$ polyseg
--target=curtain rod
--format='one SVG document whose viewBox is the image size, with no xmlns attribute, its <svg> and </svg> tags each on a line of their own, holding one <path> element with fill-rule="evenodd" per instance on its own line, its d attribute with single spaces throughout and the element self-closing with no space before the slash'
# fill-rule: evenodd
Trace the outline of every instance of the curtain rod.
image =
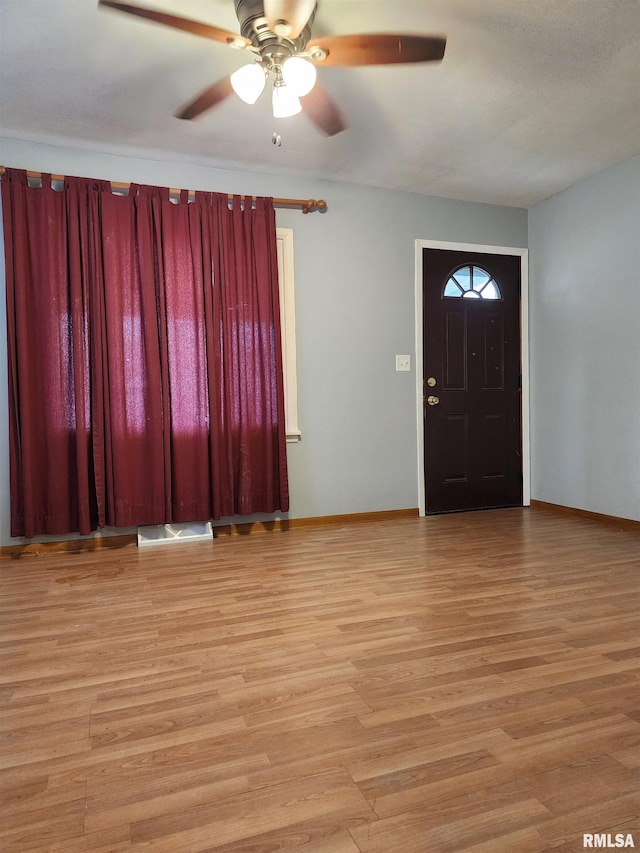
<svg viewBox="0 0 640 853">
<path fill-rule="evenodd" d="M 315 210 L 325 210 L 327 207 L 327 202 L 322 199 L 311 199 L 273 198 L 273 202 L 274 206 L 283 207 L 297 207 L 301 208 L 302 213 L 306 214 Z M 126 182 L 110 181 L 112 188 L 119 189 L 128 189 L 131 184 Z M 31 178 L 40 178 L 42 173 L 38 171 L 27 170 L 27 176 Z M 63 181 L 65 176 L 57 174 L 52 174 L 51 179 L 55 181 Z M 170 195 L 179 195 L 181 191 L 179 188 L 169 188 Z M 255 200 L 255 196 L 239 195 L 243 201 L 247 199 Z M 5 174 L 6 170 L 5 166 L 0 165 L 0 178 Z M 234 199 L 234 194 L 227 194 L 229 200 Z M 188 190 L 189 194 L 195 194 L 195 190 Z"/>
</svg>

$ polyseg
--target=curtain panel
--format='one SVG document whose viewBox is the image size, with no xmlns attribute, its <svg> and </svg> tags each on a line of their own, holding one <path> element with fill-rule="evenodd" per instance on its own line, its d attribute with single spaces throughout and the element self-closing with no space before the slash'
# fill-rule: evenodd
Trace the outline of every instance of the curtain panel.
<svg viewBox="0 0 640 853">
<path fill-rule="evenodd" d="M 62 190 L 52 188 L 50 175 L 43 175 L 41 186 L 31 186 L 24 170 L 7 169 L 2 181 L 8 332 L 11 536 L 88 532 L 106 526 L 124 527 L 288 510 L 288 497 L 275 222 L 272 200 L 260 198 L 253 207 L 223 194 L 198 192 L 190 203 L 184 191 L 177 204 L 169 198 L 169 189 L 132 185 L 127 196 L 115 195 L 108 182 L 66 176 Z"/>
</svg>

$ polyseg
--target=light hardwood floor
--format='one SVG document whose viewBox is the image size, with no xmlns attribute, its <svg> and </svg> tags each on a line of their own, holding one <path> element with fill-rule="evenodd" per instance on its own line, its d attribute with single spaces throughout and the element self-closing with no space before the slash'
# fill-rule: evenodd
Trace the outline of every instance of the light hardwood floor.
<svg viewBox="0 0 640 853">
<path fill-rule="evenodd" d="M 535 508 L 305 529 L 225 538 L 206 544 L 25 557 L 0 562 L 1 782 L 0 850 L 58 853 L 117 853 L 132 850 L 160 853 L 303 851 L 307 853 L 476 853 L 583 850 L 583 833 L 630 833 L 640 849 L 638 780 L 640 727 L 638 655 L 640 540 L 636 533 Z"/>
</svg>

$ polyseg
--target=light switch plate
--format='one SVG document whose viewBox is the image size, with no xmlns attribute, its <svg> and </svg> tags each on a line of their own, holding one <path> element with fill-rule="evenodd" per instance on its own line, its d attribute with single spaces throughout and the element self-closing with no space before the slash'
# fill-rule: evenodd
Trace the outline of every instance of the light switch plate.
<svg viewBox="0 0 640 853">
<path fill-rule="evenodd" d="M 411 371 L 411 360 L 410 355 L 396 355 L 396 372 Z"/>
</svg>

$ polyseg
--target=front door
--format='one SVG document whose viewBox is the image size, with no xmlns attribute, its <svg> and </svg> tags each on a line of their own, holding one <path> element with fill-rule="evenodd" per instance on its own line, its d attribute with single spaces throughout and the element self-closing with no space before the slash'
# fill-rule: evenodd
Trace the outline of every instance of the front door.
<svg viewBox="0 0 640 853">
<path fill-rule="evenodd" d="M 522 505 L 521 379 L 520 372 L 520 257 L 516 256 L 434 249 L 423 249 L 424 413 L 426 510 L 427 514 Z"/>
</svg>

